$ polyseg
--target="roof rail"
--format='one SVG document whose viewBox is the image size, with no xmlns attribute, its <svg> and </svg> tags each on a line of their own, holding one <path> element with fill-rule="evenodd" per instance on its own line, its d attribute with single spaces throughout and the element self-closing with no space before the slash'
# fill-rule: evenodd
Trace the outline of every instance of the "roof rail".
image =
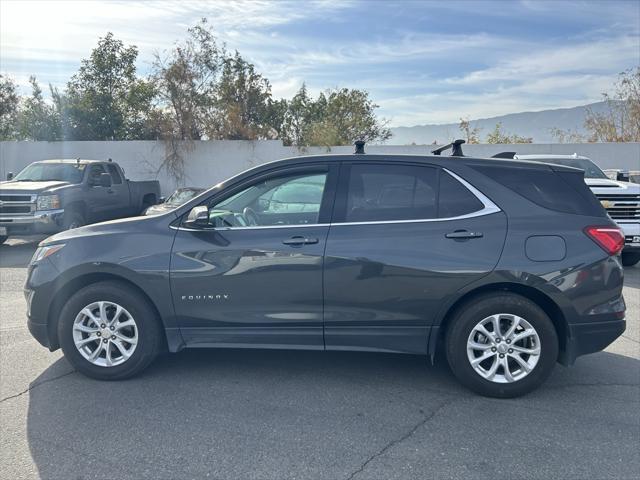
<svg viewBox="0 0 640 480">
<path fill-rule="evenodd" d="M 494 155 L 490 158 L 508 159 L 512 159 L 515 157 L 516 153 L 517 152 L 513 152 L 505 151 L 506 152 L 501 152 Z"/>
<path fill-rule="evenodd" d="M 467 143 L 462 139 L 457 139 L 451 143 L 443 146 L 431 151 L 435 155 L 441 155 L 442 152 L 451 149 L 452 151 L 451 156 L 460 156 L 458 157 L 464 156 L 461 145 Z"/>
</svg>

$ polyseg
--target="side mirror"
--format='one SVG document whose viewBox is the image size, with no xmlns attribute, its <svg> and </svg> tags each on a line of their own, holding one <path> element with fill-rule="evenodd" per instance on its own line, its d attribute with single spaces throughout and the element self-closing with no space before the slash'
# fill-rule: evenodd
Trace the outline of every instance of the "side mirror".
<svg viewBox="0 0 640 480">
<path fill-rule="evenodd" d="M 161 196 L 159 199 L 158 203 L 161 204 L 166 202 L 166 197 Z"/>
<path fill-rule="evenodd" d="M 101 173 L 99 179 L 99 185 L 102 187 L 108 188 L 112 186 L 112 179 L 110 174 L 108 173 Z"/>
<path fill-rule="evenodd" d="M 186 220 L 184 223 L 188 226 L 197 227 L 207 226 L 209 223 L 209 209 L 205 206 L 196 206 L 190 211 Z"/>
<path fill-rule="evenodd" d="M 13 179 L 14 175 L 14 173 L 12 172 L 8 172 L 6 177 L 7 181 L 9 181 Z"/>
</svg>

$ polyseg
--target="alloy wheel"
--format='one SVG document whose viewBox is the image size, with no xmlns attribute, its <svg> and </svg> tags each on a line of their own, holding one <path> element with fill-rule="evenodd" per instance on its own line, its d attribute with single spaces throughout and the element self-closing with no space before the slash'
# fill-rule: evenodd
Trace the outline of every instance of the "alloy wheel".
<svg viewBox="0 0 640 480">
<path fill-rule="evenodd" d="M 107 301 L 98 301 L 85 306 L 77 315 L 73 324 L 73 338 L 76 348 L 84 358 L 94 365 L 105 367 L 111 367 L 119 365 L 127 361 L 135 351 L 138 343 L 138 327 L 132 315 L 124 308 L 116 303 Z"/>
<path fill-rule="evenodd" d="M 467 357 L 474 371 L 487 380 L 496 383 L 510 383 L 518 381 L 527 376 L 536 366 L 540 358 L 541 348 L 539 335 L 533 326 L 523 318 L 513 314 L 499 313 L 485 318 L 478 322 L 472 330 L 467 341 Z"/>
</svg>

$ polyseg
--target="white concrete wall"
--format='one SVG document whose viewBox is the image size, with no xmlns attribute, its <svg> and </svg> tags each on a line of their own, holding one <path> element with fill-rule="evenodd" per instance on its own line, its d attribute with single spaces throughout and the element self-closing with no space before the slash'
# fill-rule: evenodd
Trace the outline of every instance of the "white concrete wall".
<svg viewBox="0 0 640 480">
<path fill-rule="evenodd" d="M 165 155 L 165 145 L 161 142 L 149 141 L 89 142 L 0 142 L 0 178 L 4 179 L 9 171 L 16 173 L 33 161 L 55 158 L 113 159 L 122 165 L 131 180 L 156 179 L 160 181 L 163 194 L 167 196 L 177 185 L 175 179 L 169 177 L 166 171 L 158 170 Z M 208 187 L 248 168 L 273 160 L 305 154 L 320 154 L 328 152 L 326 148 L 314 147 L 302 151 L 295 147 L 285 147 L 279 140 L 269 141 L 207 141 L 193 142 L 191 150 L 184 152 L 186 177 L 185 184 L 191 186 Z M 577 153 L 591 158 L 602 168 L 622 168 L 640 170 L 640 143 L 594 143 L 590 144 L 538 144 L 494 145 L 484 144 L 463 146 L 464 153 L 471 156 L 487 157 L 502 151 L 515 151 L 522 154 L 570 154 Z M 427 154 L 435 147 L 430 145 L 368 145 L 365 150 L 370 153 L 413 154 Z M 331 148 L 331 153 L 352 153 L 353 146 Z"/>
</svg>

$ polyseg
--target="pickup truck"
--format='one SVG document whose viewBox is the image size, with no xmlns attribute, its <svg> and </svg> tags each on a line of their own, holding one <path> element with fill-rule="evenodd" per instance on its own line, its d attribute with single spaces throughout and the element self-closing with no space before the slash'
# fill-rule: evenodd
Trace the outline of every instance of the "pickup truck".
<svg viewBox="0 0 640 480">
<path fill-rule="evenodd" d="M 160 198 L 160 187 L 158 181 L 132 181 L 125 178 L 124 171 L 116 162 L 108 161 L 73 159 L 57 159 L 33 162 L 14 177 L 12 173 L 7 174 L 7 182 L 0 182 L 0 245 L 11 235 L 50 234 L 92 223 L 130 216 L 140 215 L 146 208 L 157 203 Z"/>
</svg>

